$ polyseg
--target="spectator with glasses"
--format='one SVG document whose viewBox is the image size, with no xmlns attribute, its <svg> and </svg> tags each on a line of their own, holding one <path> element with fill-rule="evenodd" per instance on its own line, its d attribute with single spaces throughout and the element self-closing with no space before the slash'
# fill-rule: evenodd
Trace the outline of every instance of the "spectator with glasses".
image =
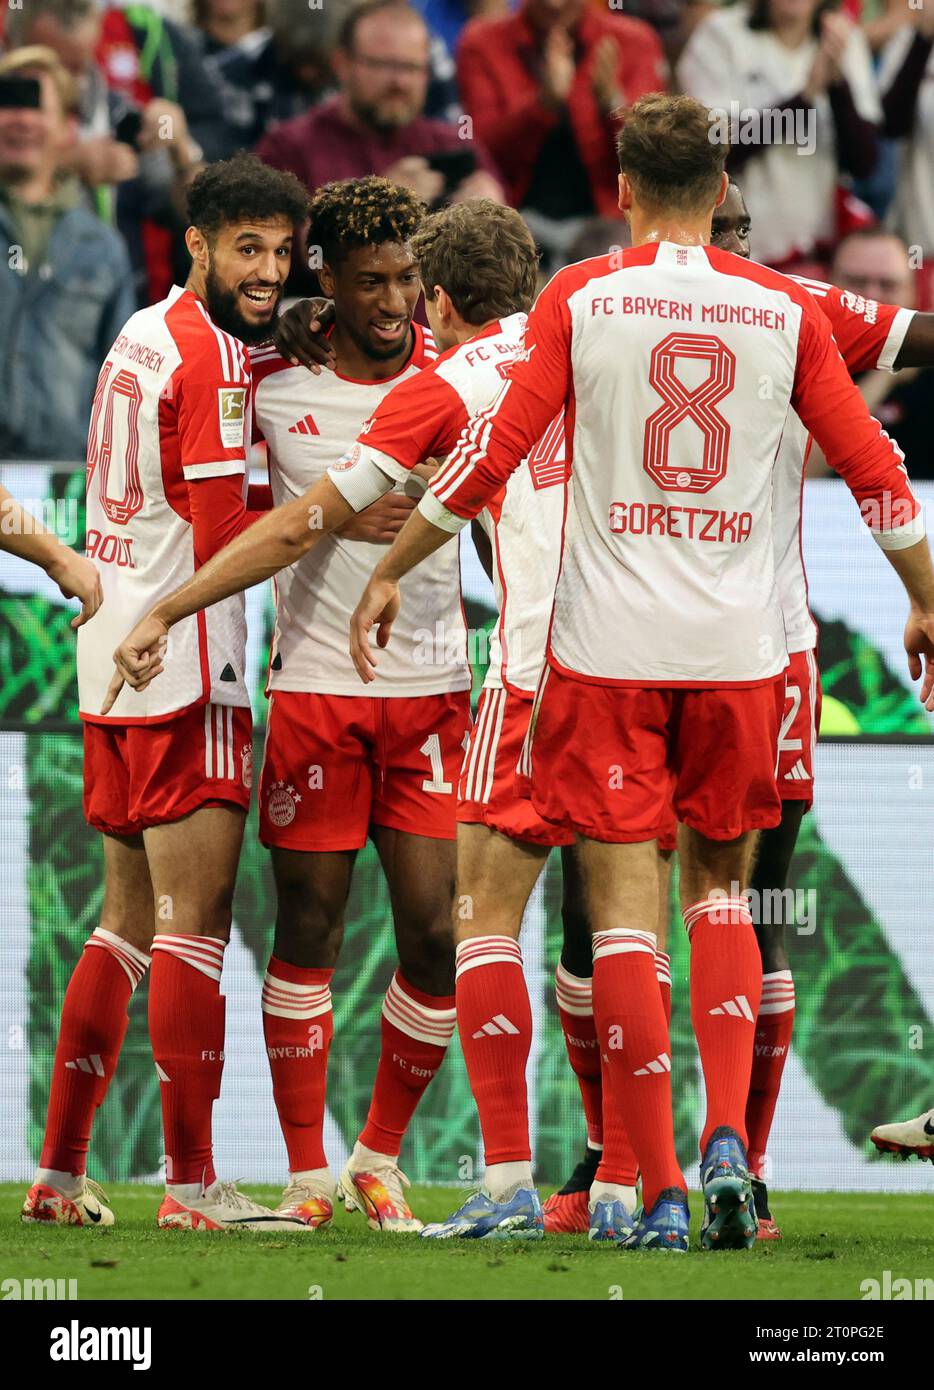
<svg viewBox="0 0 934 1390">
<path fill-rule="evenodd" d="M 845 237 L 836 248 L 830 270 L 831 283 L 846 291 L 850 309 L 871 321 L 878 302 L 899 305 L 911 311 L 917 308 L 918 280 L 908 246 L 899 236 L 880 227 L 862 229 Z M 908 367 L 898 371 L 869 371 L 857 379 L 857 384 L 873 416 L 904 454 L 905 466 L 911 479 L 930 480 L 934 475 L 931 441 L 934 436 L 934 368 Z M 808 459 L 808 475 L 825 477 L 830 470 L 816 442 Z"/>
<path fill-rule="evenodd" d="M 365 0 L 346 16 L 332 61 L 338 85 L 338 94 L 302 115 L 269 130 L 256 149 L 263 161 L 297 175 L 311 191 L 329 181 L 379 174 L 410 188 L 428 204 L 488 196 L 502 203 L 504 194 L 488 153 L 471 136 L 471 125 L 434 120 L 424 115 L 430 71 L 429 33 L 421 14 L 404 0 Z"/>
</svg>

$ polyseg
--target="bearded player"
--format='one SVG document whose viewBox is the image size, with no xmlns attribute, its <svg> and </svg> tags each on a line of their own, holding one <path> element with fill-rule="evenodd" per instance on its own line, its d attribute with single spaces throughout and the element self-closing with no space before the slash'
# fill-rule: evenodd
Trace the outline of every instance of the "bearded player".
<svg viewBox="0 0 934 1390">
<path fill-rule="evenodd" d="M 813 804 L 814 751 L 820 719 L 821 691 L 816 659 L 817 628 L 810 613 L 800 537 L 801 482 L 810 442 L 806 428 L 792 415 L 783 435 L 774 476 L 776 572 L 790 658 L 779 746 L 778 784 L 782 802 L 781 823 L 759 834 L 750 882 L 755 902 L 772 901 L 784 890 L 803 815 Z M 766 1180 L 768 1169 L 767 1144 L 793 1029 L 795 991 L 784 939 L 784 922 L 754 922 L 762 959 L 763 977 L 746 1120 L 749 1160 L 760 1240 L 780 1239 L 781 1233 L 770 1212 Z M 934 316 L 862 299 L 823 282 L 792 277 L 809 292 L 828 319 L 844 361 L 853 375 L 874 369 L 891 371 L 934 363 Z M 739 187 L 731 180 L 723 203 L 714 210 L 711 245 L 749 259 L 751 220 Z M 579 1230 L 588 1228 L 580 1209 L 580 1169 L 546 1205 L 546 1229 Z M 582 951 L 581 932 L 575 940 L 572 921 L 567 949 Z M 599 1071 L 594 1086 L 601 1089 Z"/>
<path fill-rule="evenodd" d="M 278 1210 L 314 1228 L 330 1223 L 336 1187 L 323 1146 L 328 1054 L 333 1031 L 330 985 L 344 932 L 344 914 L 357 854 L 371 836 L 388 882 L 399 963 L 383 1004 L 381 1046 L 369 1115 L 339 1182 L 344 1203 L 365 1213 L 372 1228 L 394 1233 L 420 1229 L 407 1204 L 397 1155 L 419 1099 L 438 1069 L 453 1031 L 453 947 L 450 924 L 455 864 L 454 788 L 469 724 L 469 683 L 457 555 L 447 553 L 410 585 L 410 619 L 395 659 L 374 691 L 362 694 L 347 651 L 346 634 L 350 613 L 376 560 L 415 504 L 400 489 L 319 542 L 314 551 L 280 575 L 276 589 L 276 624 L 268 680 L 270 711 L 260 794 L 260 838 L 270 848 L 277 893 L 275 940 L 262 991 L 264 1031 L 278 1115 L 287 1147 L 290 1177 Z M 351 445 L 366 419 L 396 383 L 418 375 L 436 356 L 430 335 L 412 320 L 421 285 L 410 243 L 425 209 L 409 191 L 373 177 L 325 185 L 311 201 L 309 247 L 319 259 L 321 287 L 334 304 L 334 371 L 315 376 L 267 346 L 252 353 L 255 426 L 268 448 L 273 499 L 280 506 L 302 496 Z M 307 517 L 304 535 L 315 536 L 317 518 Z"/>
<path fill-rule="evenodd" d="M 158 1213 L 160 1227 L 200 1229 L 305 1230 L 300 1220 L 279 1217 L 215 1177 L 212 1152 L 212 1108 L 221 1086 L 225 1026 L 221 976 L 251 779 L 251 719 L 245 677 L 243 600 L 233 599 L 179 626 L 164 659 L 166 679 L 139 699 L 130 692 L 102 715 L 108 653 L 125 629 L 259 514 L 247 509 L 244 430 L 249 418 L 250 370 L 245 344 L 268 337 L 289 268 L 291 239 L 306 215 L 307 197 L 299 182 L 246 155 L 207 168 L 190 187 L 187 244 L 193 262 L 188 281 L 160 303 L 134 314 L 107 354 L 100 373 L 88 432 L 86 549 L 101 571 L 105 602 L 78 638 L 78 680 L 85 745 L 84 815 L 102 837 L 105 881 L 101 918 L 75 968 L 64 999 L 42 1156 L 23 1210 L 23 1221 L 110 1226 L 114 1216 L 85 1172 L 91 1125 L 115 1071 L 133 991 L 149 968 L 149 1030 L 161 1088 L 166 1164 L 166 1194 Z"/>
<path fill-rule="evenodd" d="M 379 666 L 367 639 L 374 623 L 384 648 L 399 609 L 398 581 L 462 527 L 503 486 L 558 409 L 565 407 L 571 463 L 568 514 L 546 666 L 533 709 L 529 746 L 533 806 L 548 820 L 575 829 L 594 936 L 594 1008 L 604 1061 L 642 1172 L 644 1209 L 624 1241 L 631 1248 L 687 1249 L 687 1199 L 674 1148 L 667 1027 L 653 966 L 658 905 L 657 838 L 673 806 L 679 820 L 682 909 L 692 946 L 692 1016 L 708 1094 L 700 1170 L 706 1210 L 700 1241 L 710 1250 L 750 1246 L 757 1230 L 746 1157 L 745 1115 L 763 970 L 747 902 L 733 886 L 745 882 L 754 833 L 781 819 L 775 772 L 787 659 L 773 555 L 771 477 L 788 407 L 793 403 L 875 523 L 873 532 L 912 599 L 905 639 L 912 676 L 924 675 L 920 698 L 934 706 L 934 572 L 918 509 L 897 456 L 845 373 L 826 321 L 800 285 L 708 247 L 713 210 L 726 193 L 725 150 L 710 140 L 708 113 L 690 98 L 647 97 L 635 105 L 620 136 L 620 206 L 632 220 L 633 250 L 559 271 L 530 316 L 524 348 L 494 406 L 476 418 L 370 581 L 351 628 L 351 650 L 365 682 Z M 474 909 L 490 933 L 470 973 L 483 978 L 487 1007 L 510 1016 L 521 1011 L 525 985 L 502 943 L 514 940 L 525 884 L 496 877 L 473 893 Z M 485 1189 L 429 1235 L 500 1234 L 528 1238 L 542 1219 L 528 1164 L 487 1166 Z M 498 1085 L 522 1104 L 522 1077 L 504 1068 Z M 677 366 L 685 357 L 707 365 L 707 375 L 682 379 Z M 763 372 L 775 388 L 769 401 L 759 399 Z M 484 1096 L 467 1056 L 472 1085 L 482 1111 Z M 461 936 L 457 957 L 477 949 Z"/>
</svg>

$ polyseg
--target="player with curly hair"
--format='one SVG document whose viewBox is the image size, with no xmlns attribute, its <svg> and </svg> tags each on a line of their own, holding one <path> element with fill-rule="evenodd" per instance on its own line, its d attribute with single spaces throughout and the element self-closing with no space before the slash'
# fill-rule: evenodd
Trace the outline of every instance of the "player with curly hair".
<svg viewBox="0 0 934 1390">
<path fill-rule="evenodd" d="M 455 788 L 465 735 L 470 725 L 468 669 L 456 554 L 419 579 L 411 589 L 412 621 L 373 698 L 362 693 L 347 651 L 347 624 L 371 566 L 400 528 L 415 502 L 400 487 L 343 525 L 277 579 L 277 621 L 269 674 L 269 723 L 260 793 L 260 838 L 271 850 L 278 904 L 275 937 L 262 994 L 264 1030 L 278 1113 L 288 1152 L 290 1180 L 278 1209 L 315 1227 L 331 1220 L 336 1186 L 323 1147 L 327 1060 L 333 1030 L 330 982 L 341 945 L 344 913 L 357 854 L 372 837 L 389 885 L 399 963 L 382 1008 L 382 1042 L 369 1116 L 339 1181 L 345 1203 L 366 1213 L 372 1228 L 399 1232 L 420 1227 L 406 1204 L 398 1158 L 401 1141 L 420 1097 L 438 1068 L 454 1028 L 451 915 L 455 866 Z M 308 258 L 334 308 L 335 371 L 315 375 L 266 346 L 253 352 L 255 429 L 267 442 L 273 498 L 277 506 L 303 494 L 349 447 L 386 392 L 436 358 L 432 338 L 413 318 L 420 290 L 419 272 L 409 244 L 426 211 L 412 192 L 376 176 L 324 185 L 311 200 Z"/>
<path fill-rule="evenodd" d="M 347 624 L 370 570 L 415 504 L 399 488 L 330 534 L 278 577 L 276 627 L 269 672 L 270 710 L 260 794 L 260 839 L 271 851 L 278 903 L 274 943 L 262 991 L 264 1034 L 290 1175 L 278 1212 L 314 1228 L 331 1220 L 336 1187 L 323 1146 L 328 1053 L 333 1030 L 330 982 L 342 941 L 344 913 L 357 854 L 372 837 L 389 884 L 399 962 L 383 1005 L 381 1049 L 369 1117 L 340 1179 L 346 1204 L 364 1211 L 375 1230 L 418 1229 L 405 1200 L 398 1148 L 419 1099 L 440 1064 L 454 1028 L 451 914 L 455 865 L 455 785 L 470 717 L 469 683 L 456 554 L 418 577 L 410 592 L 412 621 L 378 688 L 363 695 L 347 652 Z M 412 320 L 421 285 L 410 242 L 426 211 L 411 192 L 376 176 L 327 184 L 311 199 L 308 258 L 334 308 L 335 371 L 314 375 L 267 345 L 252 351 L 255 430 L 267 443 L 273 499 L 278 506 L 302 495 L 349 447 L 386 392 L 436 358 L 431 336 Z M 317 514 L 307 525 L 328 529 Z"/>
<path fill-rule="evenodd" d="M 40 1163 L 22 1213 L 24 1221 L 86 1226 L 113 1224 L 113 1214 L 85 1173 L 92 1122 L 115 1071 L 134 989 L 149 969 L 149 1028 L 162 1097 L 167 1189 L 158 1225 L 186 1229 L 305 1230 L 301 1223 L 274 1215 L 214 1176 L 211 1109 L 221 1087 L 225 1030 L 221 975 L 251 782 L 252 728 L 245 672 L 245 629 L 242 600 L 227 601 L 179 628 L 165 657 L 167 681 L 139 699 L 129 693 L 102 716 L 102 665 L 125 628 L 257 517 L 246 497 L 250 370 L 245 344 L 268 336 L 288 272 L 293 235 L 307 216 L 308 196 L 297 180 L 244 155 L 206 168 L 191 184 L 186 242 L 193 261 L 187 284 L 131 317 L 105 357 L 95 393 L 88 439 L 86 549 L 100 571 L 105 603 L 78 635 L 79 706 L 84 726 L 84 806 L 86 819 L 103 837 L 104 900 L 101 918 L 75 968 L 65 994 Z"/>
</svg>

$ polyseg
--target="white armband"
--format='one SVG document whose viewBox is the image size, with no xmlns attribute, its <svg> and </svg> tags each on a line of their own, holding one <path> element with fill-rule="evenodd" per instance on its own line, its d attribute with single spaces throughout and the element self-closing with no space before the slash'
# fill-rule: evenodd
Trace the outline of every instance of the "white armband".
<svg viewBox="0 0 934 1390">
<path fill-rule="evenodd" d="M 886 551 L 894 551 L 907 548 L 917 543 L 925 537 L 926 533 L 923 514 L 923 509 L 919 509 L 917 515 L 911 520 L 901 526 L 885 530 L 872 530 L 871 534 L 880 548 Z"/>
<path fill-rule="evenodd" d="M 417 509 L 424 518 L 438 528 L 453 534 L 459 533 L 468 523 L 469 518 L 463 518 L 449 511 L 438 499 L 429 487 L 420 500 Z"/>
<path fill-rule="evenodd" d="M 345 457 L 327 470 L 327 475 L 338 490 L 355 512 L 360 512 L 391 490 L 396 483 L 408 476 L 408 470 L 388 456 L 373 450 L 365 450 L 356 443 Z"/>
</svg>

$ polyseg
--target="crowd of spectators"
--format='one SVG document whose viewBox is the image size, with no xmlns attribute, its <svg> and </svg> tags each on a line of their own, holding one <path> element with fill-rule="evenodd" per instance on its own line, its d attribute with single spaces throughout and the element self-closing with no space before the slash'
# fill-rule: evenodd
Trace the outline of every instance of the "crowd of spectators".
<svg viewBox="0 0 934 1390">
<path fill-rule="evenodd" d="M 543 271 L 626 240 L 615 197 L 614 134 L 627 106 L 646 91 L 686 90 L 730 122 L 730 171 L 740 180 L 752 218 L 753 255 L 762 262 L 812 275 L 842 274 L 856 254 L 861 277 L 887 284 L 898 260 L 901 302 L 929 302 L 928 260 L 934 255 L 934 4 L 916 8 L 894 0 L 734 0 L 720 5 L 693 0 L 160 0 L 152 4 L 108 5 L 97 0 L 25 0 L 0 6 L 0 219 L 11 249 L 0 269 L 0 457 L 79 459 L 96 368 L 114 333 L 134 306 L 158 300 L 185 274 L 185 188 L 202 164 L 246 147 L 314 188 L 329 180 L 378 172 L 414 189 L 430 205 L 484 195 L 519 207 L 542 249 Z M 289 287 L 296 293 L 314 288 L 313 276 L 299 253 Z M 903 416 L 912 414 L 910 382 L 903 381 Z"/>
</svg>

